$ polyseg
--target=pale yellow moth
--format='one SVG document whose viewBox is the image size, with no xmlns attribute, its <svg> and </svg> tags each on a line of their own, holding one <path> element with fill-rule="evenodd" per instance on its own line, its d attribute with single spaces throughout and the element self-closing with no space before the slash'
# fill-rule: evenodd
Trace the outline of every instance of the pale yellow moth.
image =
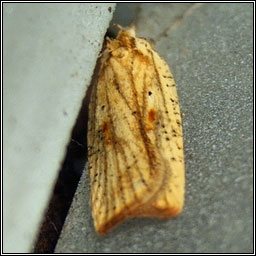
<svg viewBox="0 0 256 256">
<path fill-rule="evenodd" d="M 140 217 L 149 217 L 168 218 L 176 216 L 182 211 L 184 200 L 185 173 L 184 168 L 183 139 L 181 117 L 177 93 L 174 80 L 166 63 L 150 45 L 147 41 L 136 37 L 134 26 L 126 28 L 119 27 L 120 31 L 115 40 L 107 40 L 106 48 L 102 55 L 97 83 L 92 92 L 89 110 L 88 137 L 88 165 L 91 184 L 91 206 L 95 229 L 100 234 L 106 233 L 118 224 L 129 218 Z"/>
</svg>

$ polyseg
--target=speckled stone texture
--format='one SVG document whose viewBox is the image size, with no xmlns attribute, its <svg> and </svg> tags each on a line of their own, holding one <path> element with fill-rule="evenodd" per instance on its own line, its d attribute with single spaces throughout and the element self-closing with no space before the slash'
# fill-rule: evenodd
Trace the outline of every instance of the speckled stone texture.
<svg viewBox="0 0 256 256">
<path fill-rule="evenodd" d="M 89 202 L 89 181 L 87 171 L 84 173 L 60 239 L 56 248 L 56 252 L 79 252 L 102 253 L 106 252 L 137 253 L 253 253 L 253 247 L 253 4 L 247 3 L 211 3 L 188 5 L 169 21 L 169 27 L 158 22 L 158 28 L 161 33 L 152 33 L 151 37 L 155 42 L 155 47 L 169 64 L 176 81 L 182 111 L 184 115 L 183 121 L 186 165 L 186 200 L 183 213 L 175 219 L 166 220 L 148 219 L 138 219 L 130 220 L 121 225 L 105 236 L 98 236 L 94 231 Z M 149 36 L 151 27 L 147 25 L 164 19 L 160 14 L 168 15 L 168 8 L 171 16 L 178 4 L 151 4 L 151 12 L 146 4 L 140 4 L 137 15 L 139 36 Z M 143 25 L 139 17 L 145 17 L 148 21 Z"/>
</svg>

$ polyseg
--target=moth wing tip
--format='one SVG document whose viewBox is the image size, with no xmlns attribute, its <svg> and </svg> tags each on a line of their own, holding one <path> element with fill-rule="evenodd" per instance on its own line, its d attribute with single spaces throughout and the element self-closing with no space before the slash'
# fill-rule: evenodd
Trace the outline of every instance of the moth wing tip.
<svg viewBox="0 0 256 256">
<path fill-rule="evenodd" d="M 170 219 L 171 218 L 178 216 L 182 211 L 183 209 L 183 204 L 181 203 L 182 204 L 178 204 L 173 206 L 168 209 L 168 213 Z"/>
</svg>

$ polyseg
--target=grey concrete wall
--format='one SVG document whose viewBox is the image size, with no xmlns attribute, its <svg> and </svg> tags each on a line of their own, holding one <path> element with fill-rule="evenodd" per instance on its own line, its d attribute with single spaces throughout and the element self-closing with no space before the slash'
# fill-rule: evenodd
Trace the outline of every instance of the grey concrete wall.
<svg viewBox="0 0 256 256">
<path fill-rule="evenodd" d="M 103 38 L 112 17 L 109 7 L 114 10 L 115 4 L 99 4 L 81 3 L 77 4 L 35 3 L 3 3 L 3 18 L 3 140 L 3 196 L 3 252 L 16 253 L 29 252 L 36 237 L 41 220 L 53 188 L 70 136 L 71 131 L 92 76 L 95 64 L 102 46 Z"/>
</svg>

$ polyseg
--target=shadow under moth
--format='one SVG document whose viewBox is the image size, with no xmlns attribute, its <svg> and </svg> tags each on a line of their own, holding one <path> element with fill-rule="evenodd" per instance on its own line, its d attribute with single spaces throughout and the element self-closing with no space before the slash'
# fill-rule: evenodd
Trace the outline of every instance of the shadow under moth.
<svg viewBox="0 0 256 256">
<path fill-rule="evenodd" d="M 88 138 L 88 166 L 90 178 L 92 214 L 96 231 L 100 234 L 105 234 L 118 224 L 130 218 L 139 217 L 147 217 L 168 218 L 176 216 L 181 212 L 184 204 L 185 178 L 182 125 L 181 116 L 175 82 L 167 64 L 151 46 L 146 40 L 136 37 L 134 27 L 123 28 L 119 26 L 120 31 L 116 39 L 112 40 L 108 39 L 100 61 L 100 66 L 97 83 L 92 92 L 89 109 Z"/>
</svg>

